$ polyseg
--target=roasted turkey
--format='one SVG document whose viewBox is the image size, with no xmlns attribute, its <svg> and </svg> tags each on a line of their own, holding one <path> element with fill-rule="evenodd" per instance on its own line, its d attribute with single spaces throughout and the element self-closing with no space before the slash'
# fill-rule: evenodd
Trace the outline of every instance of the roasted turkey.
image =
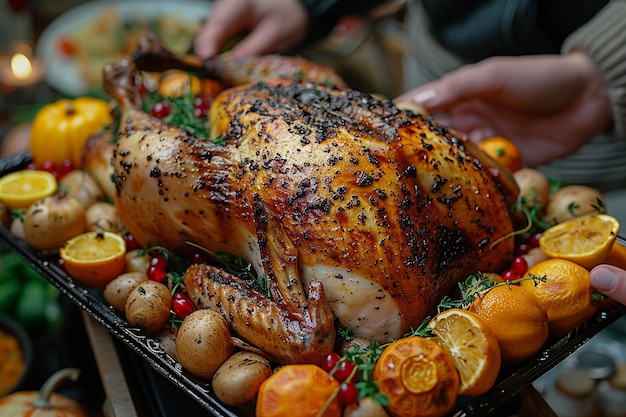
<svg viewBox="0 0 626 417">
<path fill-rule="evenodd" d="M 146 246 L 158 244 L 184 256 L 205 247 L 210 253 L 225 253 L 247 259 L 258 273 L 266 275 L 272 297 L 258 293 L 236 277 L 211 265 L 191 266 L 185 276 L 186 289 L 199 307 L 219 308 L 235 333 L 279 362 L 316 362 L 334 347 L 335 325 L 350 328 L 354 335 L 384 342 L 400 337 L 435 311 L 437 303 L 471 272 L 500 270 L 509 260 L 513 249 L 512 224 L 508 210 L 518 191 L 511 176 L 483 155 L 472 143 L 425 118 L 397 108 L 392 102 L 346 88 L 336 88 L 305 80 L 265 79 L 227 89 L 213 101 L 210 116 L 211 138 L 195 137 L 139 110 L 129 85 L 135 65 L 127 61 L 106 66 L 104 87 L 122 108 L 122 120 L 112 163 L 116 204 L 125 227 Z"/>
</svg>

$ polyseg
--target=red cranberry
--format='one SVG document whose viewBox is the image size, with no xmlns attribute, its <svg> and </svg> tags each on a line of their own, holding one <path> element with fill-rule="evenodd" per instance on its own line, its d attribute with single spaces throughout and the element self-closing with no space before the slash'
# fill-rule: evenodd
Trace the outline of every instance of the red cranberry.
<svg viewBox="0 0 626 417">
<path fill-rule="evenodd" d="M 345 406 L 346 405 L 355 404 L 358 400 L 358 391 L 354 383 L 350 382 L 345 384 L 345 382 L 341 384 L 340 389 L 338 393 L 338 398 L 341 404 Z"/>
<path fill-rule="evenodd" d="M 515 271 L 511 269 L 507 269 L 501 273 L 502 278 L 506 281 L 511 281 L 516 280 L 521 278 L 521 276 Z"/>
<path fill-rule="evenodd" d="M 195 307 L 187 295 L 179 291 L 174 294 L 172 302 L 172 309 L 180 319 L 184 319 L 186 317 L 194 311 L 195 311 Z"/>
<path fill-rule="evenodd" d="M 528 269 L 528 265 L 525 259 L 521 256 L 517 256 L 513 258 L 513 259 L 510 266 L 510 269 L 516 272 L 520 277 L 524 275 Z"/>
</svg>

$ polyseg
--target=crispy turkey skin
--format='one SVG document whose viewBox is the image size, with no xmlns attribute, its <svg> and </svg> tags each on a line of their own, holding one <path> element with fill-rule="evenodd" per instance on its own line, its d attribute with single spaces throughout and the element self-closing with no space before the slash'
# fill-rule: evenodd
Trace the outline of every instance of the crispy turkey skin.
<svg viewBox="0 0 626 417">
<path fill-rule="evenodd" d="M 255 198 L 271 213 L 297 251 L 297 267 L 305 289 L 313 282 L 322 282 L 327 302 L 339 325 L 351 328 L 355 336 L 387 341 L 398 338 L 435 312 L 436 304 L 471 272 L 500 270 L 510 258 L 513 248 L 513 237 L 495 242 L 513 231 L 508 209 L 517 192 L 514 182 L 469 142 L 422 117 L 399 110 L 392 103 L 356 91 L 291 80 L 268 80 L 228 89 L 215 99 L 210 114 L 211 138 L 196 138 L 129 106 L 125 110 L 113 162 L 116 204 L 126 228 L 141 242 L 161 245 L 183 255 L 197 250 L 189 242 L 216 253 L 221 252 L 244 257 L 261 273 L 267 260 L 261 254 L 255 209 Z"/>
</svg>

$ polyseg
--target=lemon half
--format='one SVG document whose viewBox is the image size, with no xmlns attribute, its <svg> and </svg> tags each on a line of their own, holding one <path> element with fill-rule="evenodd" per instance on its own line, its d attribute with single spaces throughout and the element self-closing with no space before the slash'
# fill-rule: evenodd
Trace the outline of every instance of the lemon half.
<svg viewBox="0 0 626 417">
<path fill-rule="evenodd" d="M 620 224 L 616 218 L 607 214 L 594 213 L 568 220 L 551 227 L 543 232 L 539 240 L 539 245 L 542 251 L 551 258 L 560 258 L 569 260 L 589 269 L 605 261 L 609 254 L 619 232 Z"/>
<path fill-rule="evenodd" d="M 57 182 L 55 177 L 50 173 L 45 171 L 25 169 L 8 174 L 0 178 L 0 200 L 8 207 L 12 209 L 26 209 L 33 203 L 39 200 L 55 193 L 57 189 Z"/>
</svg>

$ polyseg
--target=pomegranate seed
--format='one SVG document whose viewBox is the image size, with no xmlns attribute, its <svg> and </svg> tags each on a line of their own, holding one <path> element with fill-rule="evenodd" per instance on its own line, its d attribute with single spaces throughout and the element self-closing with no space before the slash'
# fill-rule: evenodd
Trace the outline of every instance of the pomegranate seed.
<svg viewBox="0 0 626 417">
<path fill-rule="evenodd" d="M 346 360 L 342 361 L 340 356 L 336 353 L 332 352 L 326 356 L 324 362 L 322 363 L 322 367 L 326 372 L 331 373 L 338 380 L 342 382 L 347 380 L 355 367 L 354 363 Z M 340 361 L 341 363 L 337 365 Z"/>
<path fill-rule="evenodd" d="M 194 116 L 199 117 L 206 117 L 208 114 L 213 100 L 209 97 L 205 97 L 197 96 L 194 99 Z"/>
<path fill-rule="evenodd" d="M 137 93 L 141 96 L 143 96 L 147 93 L 147 89 L 144 84 L 141 84 L 136 87 L 136 89 Z"/>
<path fill-rule="evenodd" d="M 65 265 L 65 261 L 61 258 L 57 258 L 55 263 L 62 271 L 67 272 Z"/>
</svg>

